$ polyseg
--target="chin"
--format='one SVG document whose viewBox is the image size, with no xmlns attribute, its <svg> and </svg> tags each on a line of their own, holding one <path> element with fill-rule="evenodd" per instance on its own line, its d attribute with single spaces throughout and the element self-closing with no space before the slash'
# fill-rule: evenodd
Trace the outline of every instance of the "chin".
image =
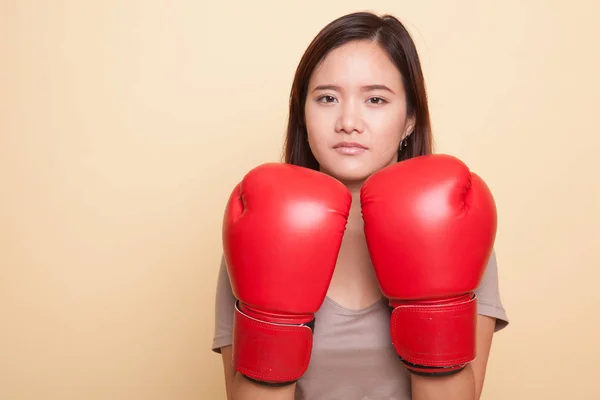
<svg viewBox="0 0 600 400">
<path fill-rule="evenodd" d="M 362 183 L 370 176 L 385 167 L 391 165 L 394 161 L 395 153 L 389 155 L 390 159 L 383 154 L 378 157 L 374 157 L 368 152 L 363 154 L 354 156 L 342 156 L 335 154 L 323 154 L 324 157 L 316 157 L 321 167 L 321 171 L 341 181 L 346 184 L 351 184 Z"/>
<path fill-rule="evenodd" d="M 328 165 L 322 166 L 322 171 L 344 183 L 355 183 L 362 182 L 365 180 L 377 170 L 367 165 L 344 165 L 344 163 L 337 163 L 334 165 Z"/>
</svg>

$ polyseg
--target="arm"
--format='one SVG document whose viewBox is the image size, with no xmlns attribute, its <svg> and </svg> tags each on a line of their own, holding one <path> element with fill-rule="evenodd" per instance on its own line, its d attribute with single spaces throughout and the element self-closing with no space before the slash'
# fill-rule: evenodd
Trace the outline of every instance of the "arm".
<svg viewBox="0 0 600 400">
<path fill-rule="evenodd" d="M 412 396 L 413 400 L 478 400 L 481 396 L 495 325 L 495 318 L 478 315 L 477 320 L 476 345 L 477 358 L 459 373 L 445 377 L 427 377 L 411 374 L 412 392 Z"/>
<path fill-rule="evenodd" d="M 477 320 L 476 347 L 476 359 L 471 363 L 475 380 L 475 399 L 478 400 L 480 399 L 483 388 L 488 361 L 490 352 L 496 323 L 496 319 L 494 318 L 482 315 L 478 315 Z"/>
<path fill-rule="evenodd" d="M 226 346 L 220 349 L 222 357 L 225 381 L 227 400 L 232 400 L 231 391 L 233 383 L 236 373 L 233 367 L 232 362 L 232 345 Z"/>
<path fill-rule="evenodd" d="M 231 340 L 233 368 L 237 371 L 231 386 L 231 400 L 269 399 L 293 400 L 296 383 L 308 369 L 313 346 L 313 330 L 316 314 L 325 298 L 335 267 L 350 209 L 352 199 L 348 188 L 337 180 L 321 172 L 293 165 L 278 163 L 265 163 L 251 170 L 233 189 L 228 200 L 223 219 L 222 237 L 227 273 L 235 301 Z"/>
<path fill-rule="evenodd" d="M 227 400 L 252 400 L 256 399 L 267 400 L 294 400 L 295 384 L 288 386 L 279 388 L 275 387 L 268 387 L 255 384 L 244 378 L 241 374 L 237 374 L 233 367 L 231 362 L 232 354 L 232 346 L 221 347 L 226 387 Z"/>
</svg>

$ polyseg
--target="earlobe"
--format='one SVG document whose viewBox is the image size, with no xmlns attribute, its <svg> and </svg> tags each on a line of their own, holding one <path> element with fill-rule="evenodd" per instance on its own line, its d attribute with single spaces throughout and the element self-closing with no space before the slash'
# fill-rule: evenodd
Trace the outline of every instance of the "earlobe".
<svg viewBox="0 0 600 400">
<path fill-rule="evenodd" d="M 409 137 L 413 134 L 414 130 L 414 118 L 411 118 L 407 123 L 400 142 L 399 152 L 403 151 L 407 146 L 408 148 L 408 141 Z"/>
</svg>

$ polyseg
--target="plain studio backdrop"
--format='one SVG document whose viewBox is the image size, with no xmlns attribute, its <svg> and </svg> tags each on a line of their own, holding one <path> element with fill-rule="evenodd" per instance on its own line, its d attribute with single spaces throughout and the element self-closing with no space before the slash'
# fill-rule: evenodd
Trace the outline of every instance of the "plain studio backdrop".
<svg viewBox="0 0 600 400">
<path fill-rule="evenodd" d="M 324 25 L 345 13 L 362 10 L 394 14 L 404 22 L 416 40 L 426 75 L 437 151 L 457 155 L 488 182 L 496 197 L 499 214 L 497 248 L 501 294 L 512 324 L 494 338 L 483 398 L 488 399 L 599 399 L 600 211 L 600 144 L 599 119 L 600 91 L 598 47 L 600 6 L 594 1 L 509 0 L 500 2 L 466 1 L 215 1 L 1 1 L 0 5 L 0 398 L 4 400 L 159 400 L 225 399 L 221 357 L 210 351 L 213 329 L 215 282 L 221 254 L 221 219 L 229 192 L 246 171 L 263 162 L 280 160 L 290 87 L 296 65 L 308 44 Z"/>
</svg>

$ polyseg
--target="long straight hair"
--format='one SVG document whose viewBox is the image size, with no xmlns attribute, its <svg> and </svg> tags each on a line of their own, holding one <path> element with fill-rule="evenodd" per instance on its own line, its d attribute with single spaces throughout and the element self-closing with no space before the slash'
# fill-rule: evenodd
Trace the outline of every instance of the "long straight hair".
<svg viewBox="0 0 600 400">
<path fill-rule="evenodd" d="M 429 110 L 424 78 L 416 47 L 408 31 L 398 19 L 390 15 L 379 16 L 369 12 L 358 12 L 343 16 L 333 21 L 323 28 L 310 44 L 303 55 L 295 73 L 289 101 L 289 114 L 283 156 L 284 162 L 318 170 L 319 165 L 308 144 L 304 111 L 309 81 L 314 70 L 329 52 L 349 42 L 357 40 L 369 40 L 378 43 L 400 71 L 406 94 L 407 114 L 415 117 L 415 127 L 403 146 L 398 149 L 398 160 L 402 161 L 417 156 L 431 154 L 433 146 Z"/>
</svg>

